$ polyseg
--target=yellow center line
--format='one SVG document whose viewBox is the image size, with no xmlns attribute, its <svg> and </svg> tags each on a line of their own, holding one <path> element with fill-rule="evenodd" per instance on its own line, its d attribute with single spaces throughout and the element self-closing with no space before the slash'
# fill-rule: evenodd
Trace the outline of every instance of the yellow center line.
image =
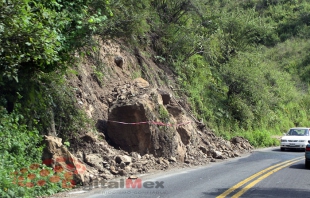
<svg viewBox="0 0 310 198">
<path fill-rule="evenodd" d="M 238 183 L 232 187 L 230 188 L 220 195 L 215 198 L 225 198 L 227 195 L 241 187 L 243 185 L 255 178 L 274 168 L 291 162 L 294 161 L 293 163 L 295 163 L 295 160 L 299 161 L 300 160 L 304 158 L 305 157 L 299 157 L 294 159 L 286 161 L 285 161 L 281 163 L 271 166 L 259 172 Z"/>
<path fill-rule="evenodd" d="M 301 160 L 302 159 L 298 159 L 298 160 L 293 161 L 287 164 L 281 166 L 265 174 L 252 182 L 246 186 L 241 190 L 233 196 L 231 197 L 233 198 L 237 198 L 239 197 L 247 191 L 254 186 L 259 182 L 266 178 L 272 174 L 284 168 Z"/>
</svg>

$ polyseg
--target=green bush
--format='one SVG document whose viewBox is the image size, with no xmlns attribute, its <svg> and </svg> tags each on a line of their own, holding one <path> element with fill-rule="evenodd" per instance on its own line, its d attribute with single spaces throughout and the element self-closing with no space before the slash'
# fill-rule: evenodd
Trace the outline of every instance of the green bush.
<svg viewBox="0 0 310 198">
<path fill-rule="evenodd" d="M 277 1 L 273 2 L 255 0 L 251 1 L 223 1 L 219 2 L 207 1 L 200 2 L 191 0 L 191 6 L 179 19 L 177 24 L 169 23 L 163 26 L 161 42 L 163 46 L 160 56 L 165 57 L 166 62 L 170 63 L 178 75 L 178 79 L 183 89 L 178 93 L 187 95 L 197 117 L 204 120 L 216 133 L 227 138 L 240 134 L 249 138 L 255 146 L 265 146 L 277 144 L 271 139 L 264 137 L 281 133 L 293 126 L 304 126 L 309 125 L 309 75 L 309 59 L 307 53 L 309 47 L 307 30 L 309 25 L 307 10 L 310 4 L 305 1 Z"/>
<path fill-rule="evenodd" d="M 49 182 L 46 178 L 40 177 L 38 170 L 36 171 L 29 168 L 33 164 L 41 164 L 41 158 L 43 146 L 41 144 L 42 139 L 39 133 L 36 129 L 28 129 L 26 125 L 22 124 L 23 120 L 23 116 L 15 112 L 8 114 L 4 108 L 0 107 L 0 184 L 0 197 L 6 198 L 27 197 L 32 197 L 52 194 L 62 190 L 62 185 Z M 29 178 L 29 174 L 31 174 L 39 180 L 46 180 L 46 185 L 42 186 L 27 187 L 23 185 L 33 184 L 33 181 Z M 52 175 L 53 170 L 42 165 L 39 165 L 41 171 L 43 169 L 49 170 Z M 22 172 L 17 175 L 13 173 Z"/>
<path fill-rule="evenodd" d="M 275 138 L 272 137 L 272 133 L 266 130 L 257 130 L 259 129 L 252 131 L 247 131 L 247 132 L 242 134 L 242 136 L 248 139 L 251 145 L 257 148 L 259 147 L 263 147 L 278 146 L 279 144 L 279 140 Z"/>
</svg>

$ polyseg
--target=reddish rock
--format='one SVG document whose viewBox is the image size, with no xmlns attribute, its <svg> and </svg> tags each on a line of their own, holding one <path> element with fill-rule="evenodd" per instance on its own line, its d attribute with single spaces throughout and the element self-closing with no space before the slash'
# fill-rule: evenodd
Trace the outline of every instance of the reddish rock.
<svg viewBox="0 0 310 198">
<path fill-rule="evenodd" d="M 69 152 L 67 148 L 63 145 L 62 144 L 62 139 L 57 137 L 49 136 L 45 136 L 44 139 L 46 146 L 44 150 L 42 158 L 44 163 L 48 166 L 52 167 L 55 170 L 61 170 L 65 173 L 66 172 L 71 172 L 73 176 L 73 178 L 76 184 L 81 183 L 87 182 L 84 177 L 87 170 L 85 164 L 78 159 Z"/>
</svg>

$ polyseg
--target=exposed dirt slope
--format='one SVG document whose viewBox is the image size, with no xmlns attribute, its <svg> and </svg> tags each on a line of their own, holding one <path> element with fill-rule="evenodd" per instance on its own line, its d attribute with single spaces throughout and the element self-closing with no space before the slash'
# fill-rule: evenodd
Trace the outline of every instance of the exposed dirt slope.
<svg viewBox="0 0 310 198">
<path fill-rule="evenodd" d="M 95 123 L 98 133 L 91 130 L 84 134 L 80 134 L 76 139 L 72 139 L 70 149 L 79 160 L 85 163 L 88 169 L 85 179 L 85 183 L 103 179 L 107 180 L 119 176 L 126 176 L 156 170 L 166 169 L 170 167 L 198 165 L 239 156 L 242 153 L 252 151 L 252 146 L 245 139 L 238 137 L 228 141 L 218 137 L 202 123 L 198 122 L 190 113 L 190 108 L 185 97 L 176 95 L 174 90 L 178 89 L 173 73 L 167 67 L 155 63 L 151 51 L 146 49 L 142 52 L 131 50 L 121 43 L 109 41 L 104 43 L 100 42 L 100 50 L 82 59 L 77 67 L 78 75 L 73 75 L 68 78 L 71 86 L 75 88 L 77 101 L 79 105 Z"/>
</svg>

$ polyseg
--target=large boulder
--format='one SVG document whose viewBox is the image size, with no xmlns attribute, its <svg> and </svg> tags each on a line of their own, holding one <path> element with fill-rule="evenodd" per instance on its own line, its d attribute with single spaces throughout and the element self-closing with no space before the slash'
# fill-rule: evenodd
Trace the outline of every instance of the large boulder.
<svg viewBox="0 0 310 198">
<path fill-rule="evenodd" d="M 163 99 L 161 94 L 155 89 L 149 86 L 148 82 L 140 78 L 138 78 L 127 84 L 115 88 L 112 94 L 113 100 L 109 109 L 108 120 L 107 136 L 111 142 L 116 148 L 120 148 L 128 152 L 136 152 L 141 155 L 148 154 L 152 154 L 157 157 L 167 157 L 165 158 L 175 157 L 183 162 L 186 150 L 183 141 L 189 144 L 190 135 L 183 126 L 178 126 L 175 119 L 171 115 L 163 104 Z M 182 113 L 179 109 L 178 115 Z"/>
<path fill-rule="evenodd" d="M 56 171 L 61 170 L 64 174 L 67 172 L 72 173 L 72 178 L 74 182 L 71 183 L 77 184 L 86 182 L 85 181 L 85 177 L 84 177 L 87 170 L 87 169 L 83 162 L 78 159 L 70 153 L 66 147 L 62 144 L 62 139 L 57 137 L 51 136 L 45 136 L 44 139 L 46 146 L 43 153 L 42 159 L 44 164 L 51 167 Z"/>
</svg>

